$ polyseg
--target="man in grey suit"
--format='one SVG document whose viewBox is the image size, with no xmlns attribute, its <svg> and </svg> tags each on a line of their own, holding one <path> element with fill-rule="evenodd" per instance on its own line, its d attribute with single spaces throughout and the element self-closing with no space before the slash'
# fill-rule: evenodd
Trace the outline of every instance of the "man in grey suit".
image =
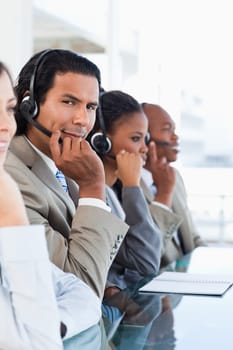
<svg viewBox="0 0 233 350">
<path fill-rule="evenodd" d="M 100 79 L 99 69 L 91 62 L 85 58 L 71 51 L 56 49 L 41 52 L 33 56 L 25 65 L 20 72 L 16 89 L 18 103 L 16 107 L 17 135 L 12 141 L 6 162 L 6 168 L 19 185 L 31 224 L 43 224 L 46 229 L 46 236 L 50 259 L 63 270 L 74 273 L 91 286 L 98 296 L 102 298 L 109 268 L 114 257 L 128 229 L 127 225 L 111 213 L 105 202 L 105 179 L 103 165 L 99 158 L 89 145 L 85 138 L 93 126 L 99 97 Z M 58 183 L 62 178 L 63 184 Z M 58 173 L 59 179 L 55 179 Z"/>
<path fill-rule="evenodd" d="M 159 225 L 163 233 L 163 252 L 161 262 L 161 267 L 181 257 L 182 255 L 192 251 L 197 246 L 205 245 L 195 227 L 187 202 L 187 196 L 184 184 L 181 175 L 175 168 L 170 166 L 170 163 L 176 161 L 178 152 L 178 137 L 175 132 L 175 124 L 171 117 L 164 109 L 157 105 L 147 103 L 143 103 L 142 106 L 149 122 L 149 129 L 151 140 L 149 147 L 148 157 L 146 165 L 143 173 L 141 185 L 150 207 L 153 218 Z"/>
</svg>

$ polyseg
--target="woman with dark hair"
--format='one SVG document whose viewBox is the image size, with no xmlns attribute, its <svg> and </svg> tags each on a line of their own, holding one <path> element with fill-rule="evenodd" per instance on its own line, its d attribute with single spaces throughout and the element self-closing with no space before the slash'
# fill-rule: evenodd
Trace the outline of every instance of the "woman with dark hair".
<svg viewBox="0 0 233 350">
<path fill-rule="evenodd" d="M 152 220 L 149 210 L 142 191 L 140 185 L 141 170 L 146 161 L 148 149 L 146 143 L 148 123 L 139 103 L 132 96 L 120 91 L 109 91 L 101 94 L 99 107 L 95 124 L 88 138 L 92 146 L 100 156 L 103 162 L 105 172 L 106 184 L 106 192 L 107 202 L 112 209 L 112 212 L 122 218 L 130 227 L 128 232 L 110 269 L 108 276 L 108 287 L 105 292 L 105 296 L 115 292 L 112 285 L 122 288 L 126 287 L 130 282 L 134 282 L 147 275 L 157 273 L 159 269 L 161 244 L 161 235 L 160 230 Z M 122 187 L 118 196 L 114 190 L 114 186 L 118 181 L 121 182 Z"/>
</svg>

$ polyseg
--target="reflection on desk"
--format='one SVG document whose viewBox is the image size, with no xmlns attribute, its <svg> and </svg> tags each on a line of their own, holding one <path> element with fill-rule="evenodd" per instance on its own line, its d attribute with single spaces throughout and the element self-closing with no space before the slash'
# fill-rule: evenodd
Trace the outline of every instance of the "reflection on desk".
<svg viewBox="0 0 233 350">
<path fill-rule="evenodd" d="M 220 297 L 178 295 L 172 294 L 166 295 L 158 293 L 140 294 L 137 290 L 154 276 L 149 276 L 136 284 L 105 300 L 105 312 L 104 317 L 105 333 L 103 327 L 87 330 L 81 337 L 77 336 L 79 340 L 75 347 L 65 347 L 65 350 L 81 349 L 86 350 L 110 349 L 119 350 L 203 350 L 209 349 L 214 350 L 220 349 L 229 350 L 233 347 L 232 313 L 233 307 L 233 288 L 230 288 L 224 296 Z M 189 271 L 193 273 L 233 274 L 233 248 L 222 248 L 203 247 L 195 249 L 191 254 L 185 256 L 180 260 L 168 266 L 165 270 L 174 271 Z M 86 348 L 82 345 L 86 339 Z"/>
<path fill-rule="evenodd" d="M 86 350 L 96 350 L 101 349 L 101 344 L 103 340 L 102 339 L 103 335 L 101 329 L 101 325 L 97 324 L 84 331 L 73 337 L 69 339 L 64 341 L 64 349 L 67 350 L 75 350 L 79 349 Z"/>
</svg>

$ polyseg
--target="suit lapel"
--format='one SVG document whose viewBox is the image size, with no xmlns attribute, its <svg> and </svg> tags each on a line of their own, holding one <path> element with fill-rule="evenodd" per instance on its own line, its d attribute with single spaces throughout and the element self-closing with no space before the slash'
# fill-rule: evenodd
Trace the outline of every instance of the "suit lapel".
<svg viewBox="0 0 233 350">
<path fill-rule="evenodd" d="M 76 208 L 78 205 L 78 192 L 79 194 L 78 186 L 72 179 L 68 178 L 66 178 L 66 183 L 67 181 L 69 195 L 73 202 L 74 202 Z"/>
<path fill-rule="evenodd" d="M 48 166 L 45 162 L 34 149 L 33 149 L 24 136 L 18 136 L 13 139 L 10 146 L 10 150 L 33 172 L 40 180 L 42 182 L 62 201 L 63 201 L 72 215 L 74 215 L 75 207 L 73 202 L 69 195 L 64 191 L 52 172 Z"/>
<path fill-rule="evenodd" d="M 124 222 L 126 216 L 124 211 L 117 197 L 112 188 L 111 188 L 107 185 L 105 185 L 106 199 L 107 204 L 111 207 L 113 213 L 123 220 Z"/>
</svg>

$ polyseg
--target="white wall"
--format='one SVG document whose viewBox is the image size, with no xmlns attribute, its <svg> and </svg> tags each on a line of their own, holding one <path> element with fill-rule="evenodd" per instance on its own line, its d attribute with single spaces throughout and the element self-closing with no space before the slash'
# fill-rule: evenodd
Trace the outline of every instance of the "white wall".
<svg viewBox="0 0 233 350">
<path fill-rule="evenodd" d="M 4 61 L 8 66 L 13 75 L 14 79 L 17 75 L 19 70 L 32 54 L 32 47 L 33 43 L 32 32 L 32 0 L 8 0 L 6 1 L 2 1 L 3 5 L 1 6 L 0 15 L 0 47 L 1 49 L 0 60 Z"/>
</svg>

